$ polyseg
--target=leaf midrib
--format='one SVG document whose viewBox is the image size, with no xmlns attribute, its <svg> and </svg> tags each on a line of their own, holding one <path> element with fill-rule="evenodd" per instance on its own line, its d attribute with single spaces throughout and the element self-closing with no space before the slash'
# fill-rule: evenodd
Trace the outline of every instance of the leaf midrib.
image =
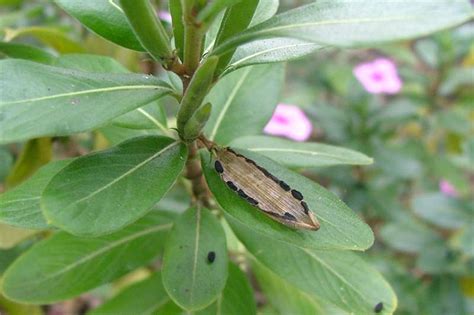
<svg viewBox="0 0 474 315">
<path fill-rule="evenodd" d="M 156 232 L 163 230 L 170 229 L 173 224 L 169 223 L 170 224 L 165 224 L 154 226 L 144 230 L 139 231 L 121 239 L 114 241 L 103 247 L 98 250 L 94 251 L 71 264 L 64 267 L 56 272 L 49 275 L 49 276 L 22 283 L 13 287 L 20 288 L 43 282 L 67 272 L 78 267 L 83 264 L 112 249 L 120 245 L 138 238 Z"/>
<path fill-rule="evenodd" d="M 149 89 L 153 90 L 160 89 L 167 91 L 172 92 L 172 89 L 157 85 L 129 85 L 125 86 L 119 86 L 103 88 L 92 89 L 74 92 L 64 93 L 46 96 L 27 99 L 0 103 L 0 106 L 32 102 L 37 102 L 41 101 L 74 96 L 92 94 L 107 92 L 117 91 L 124 90 L 138 90 Z"/>
<path fill-rule="evenodd" d="M 69 208 L 90 198 L 91 198 L 96 195 L 118 182 L 127 176 L 131 174 L 157 157 L 167 150 L 179 144 L 177 141 L 170 144 L 156 153 L 151 156 L 135 166 L 116 178 L 105 185 L 96 190 L 84 197 L 71 203 L 68 207 Z"/>
<path fill-rule="evenodd" d="M 218 130 L 226 113 L 233 101 L 238 91 L 241 87 L 248 75 L 249 75 L 251 68 L 249 67 L 242 76 L 232 90 L 227 99 L 227 102 L 225 103 L 223 108 L 220 112 L 216 120 L 216 122 L 213 128 L 209 137 L 210 140 L 214 140 Z"/>
<path fill-rule="evenodd" d="M 341 161 L 345 161 L 349 159 L 338 156 L 322 152 L 318 152 L 305 150 L 294 149 L 276 148 L 268 148 L 262 147 L 264 148 L 250 148 L 246 150 L 257 152 L 263 152 L 267 151 L 274 152 L 280 152 L 297 153 L 314 156 L 324 156 L 336 159 Z"/>
</svg>

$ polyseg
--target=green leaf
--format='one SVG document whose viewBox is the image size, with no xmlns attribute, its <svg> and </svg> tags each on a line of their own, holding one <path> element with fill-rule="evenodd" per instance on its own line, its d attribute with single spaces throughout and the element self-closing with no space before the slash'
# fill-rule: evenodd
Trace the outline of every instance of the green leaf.
<svg viewBox="0 0 474 315">
<path fill-rule="evenodd" d="M 271 38 L 248 43 L 238 47 L 230 63 L 224 72 L 226 74 L 239 68 L 255 64 L 270 63 L 283 62 L 297 59 L 315 52 L 322 48 L 322 46 L 317 44 L 298 39 L 288 38 Z"/>
<path fill-rule="evenodd" d="M 474 85 L 474 79 L 472 74 L 474 70 L 474 67 L 467 67 L 465 68 L 456 68 L 450 69 L 449 73 L 448 73 L 446 78 L 443 82 L 440 87 L 440 91 L 439 91 L 441 95 L 449 95 L 453 93 L 458 89 L 463 86 L 468 87 Z"/>
<path fill-rule="evenodd" d="M 205 309 L 195 313 L 195 315 L 219 315 L 223 314 L 228 315 L 239 315 L 243 314 L 248 315 L 256 315 L 256 305 L 252 288 L 245 274 L 239 267 L 232 263 L 229 263 L 229 275 L 224 289 L 216 302 Z"/>
<path fill-rule="evenodd" d="M 173 304 L 175 312 L 172 314 L 180 314 L 181 310 L 174 304 L 168 296 L 162 284 L 162 277 L 160 272 L 156 272 L 146 279 L 128 286 L 111 299 L 106 302 L 87 314 L 90 315 L 102 315 L 106 314 L 123 315 L 143 315 L 154 314 L 161 311 L 166 307 L 170 307 L 169 304 Z"/>
<path fill-rule="evenodd" d="M 151 210 L 152 206 L 162 198 L 176 180 L 183 168 L 187 154 L 185 145 L 170 138 L 153 136 L 146 136 L 128 140 L 108 150 L 92 153 L 76 159 L 54 176 L 45 189 L 42 196 L 41 205 L 45 216 L 52 224 L 75 235 L 90 236 L 104 235 L 117 230 L 135 221 Z"/>
<path fill-rule="evenodd" d="M 170 61 L 173 62 L 173 55 L 168 35 L 164 27 L 158 19 L 154 8 L 148 0 L 119 0 L 120 3 L 129 23 L 142 45 L 154 59 L 166 66 Z"/>
<path fill-rule="evenodd" d="M 239 70 L 223 77 L 211 90 L 205 100 L 205 102 L 210 102 L 213 107 L 213 111 L 204 130 L 209 139 L 222 145 L 227 144 L 234 139 L 243 136 L 250 135 L 261 134 L 266 124 L 271 117 L 274 109 L 278 102 L 284 79 L 284 67 L 281 65 L 260 65 Z M 254 114 L 257 107 L 258 109 L 258 115 Z"/>
<path fill-rule="evenodd" d="M 71 0 L 55 0 L 55 3 L 65 10 L 69 14 L 78 20 L 92 31 L 106 39 L 114 43 L 127 48 L 140 51 L 145 51 L 133 32 L 122 10 L 115 1 L 103 0 L 85 0 L 81 1 Z"/>
<path fill-rule="evenodd" d="M 252 269 L 265 296 L 273 307 L 281 314 L 315 315 L 323 315 L 322 310 L 319 304 L 316 300 L 282 279 L 261 264 L 256 261 L 252 263 Z"/>
<path fill-rule="evenodd" d="M 6 42 L 0 41 L 0 54 L 4 55 L 10 58 L 23 59 L 29 60 L 41 63 L 50 64 L 52 63 L 55 57 L 51 54 L 41 49 L 34 46 L 17 43 Z"/>
<path fill-rule="evenodd" d="M 474 227 L 471 219 L 470 225 L 468 225 L 463 229 L 456 234 L 454 235 L 452 239 L 450 239 L 450 242 L 452 246 L 461 250 L 469 257 L 474 257 Z"/>
<path fill-rule="evenodd" d="M 163 109 L 158 100 L 150 103 L 142 107 L 129 112 L 114 119 L 112 123 L 117 126 L 134 129 L 154 129 L 158 128 L 162 133 L 169 135 L 169 131 L 167 127 L 166 114 Z M 68 54 L 57 58 L 54 64 L 56 66 L 91 72 L 104 73 L 131 73 L 123 66 L 114 59 L 107 57 L 97 55 L 79 54 Z"/>
<path fill-rule="evenodd" d="M 53 64 L 54 66 L 59 67 L 88 72 L 97 73 L 130 73 L 130 71 L 117 61 L 112 58 L 104 56 L 89 54 L 66 54 L 68 55 L 63 55 L 56 58 Z"/>
<path fill-rule="evenodd" d="M 155 129 L 133 129 L 125 128 L 118 126 L 114 124 L 110 124 L 99 129 L 99 131 L 111 145 L 114 146 L 119 144 L 127 140 L 138 137 L 145 136 L 149 136 L 153 135 L 157 136 L 161 135 L 159 131 Z"/>
<path fill-rule="evenodd" d="M 358 216 L 333 194 L 310 180 L 277 164 L 269 159 L 248 151 L 238 150 L 239 152 L 252 159 L 278 178 L 283 180 L 289 185 L 302 193 L 308 205 L 320 222 L 321 227 L 318 231 L 294 230 L 269 218 L 258 209 L 252 206 L 227 187 L 214 169 L 208 154 L 204 152 L 201 156 L 204 172 L 207 182 L 217 201 L 224 210 L 229 223 L 239 223 L 251 227 L 255 231 L 272 238 L 305 249 L 341 249 L 364 250 L 370 247 L 373 242 L 373 235 L 370 229 Z"/>
<path fill-rule="evenodd" d="M 150 102 L 173 91 L 166 83 L 152 76 L 133 74 L 111 74 L 91 73 L 48 66 L 21 60 L 2 60 L 0 64 L 0 72 L 5 73 L 0 79 L 0 94 L 2 98 L 0 105 L 0 143 L 12 142 L 44 135 L 67 135 L 92 129 L 112 119 Z"/>
<path fill-rule="evenodd" d="M 166 290 L 175 303 L 187 310 L 196 310 L 204 308 L 217 298 L 226 284 L 228 269 L 228 261 L 225 235 L 221 225 L 215 216 L 208 209 L 190 208 L 177 219 L 166 243 L 163 261 L 163 283 Z M 208 261 L 209 252 L 215 252 L 215 258 L 213 262 Z"/>
<path fill-rule="evenodd" d="M 472 219 L 462 208 L 460 202 L 453 198 L 447 197 L 440 193 L 428 193 L 416 196 L 413 200 L 413 208 L 415 213 L 420 217 L 428 221 L 429 222 L 441 227 L 451 229 L 455 229 L 461 227 Z"/>
<path fill-rule="evenodd" d="M 369 2 L 362 4 L 348 0 L 326 0 L 319 1 L 284 12 L 268 20 L 234 36 L 221 44 L 214 50 L 213 54 L 220 55 L 245 43 L 261 39 L 279 37 L 287 37 L 300 39 L 326 46 L 332 46 L 353 47 L 387 41 L 406 39 L 427 35 L 440 30 L 458 25 L 472 18 L 473 14 L 471 4 L 466 0 L 439 0 L 435 2 L 400 0 L 381 3 L 375 2 Z"/>
<path fill-rule="evenodd" d="M 375 305 L 382 301 L 384 305 L 384 313 L 390 314 L 396 309 L 397 299 L 392 289 L 379 273 L 355 254 L 348 251 L 329 251 L 299 248 L 289 243 L 285 243 L 274 239 L 236 221 L 228 221 L 238 237 L 257 260 L 280 277 L 307 294 L 332 304 L 350 313 L 357 314 L 372 314 Z"/>
<path fill-rule="evenodd" d="M 58 232 L 49 238 L 38 243 L 25 253 L 8 268 L 3 277 L 1 288 L 6 297 L 15 301 L 25 302 L 35 304 L 46 304 L 71 298 L 100 285 L 114 280 L 132 270 L 149 262 L 161 252 L 166 235 L 172 225 L 173 215 L 161 212 L 154 212 L 125 229 L 113 234 L 98 238 L 83 238 L 70 235 L 64 232 Z"/>
<path fill-rule="evenodd" d="M 303 168 L 308 167 L 315 167 L 350 164 L 351 165 L 366 165 L 370 164 L 374 161 L 367 156 L 359 152 L 344 148 L 335 146 L 318 143 L 301 143 L 274 137 L 264 136 L 251 136 L 234 139 L 230 144 L 231 147 L 246 149 L 253 152 L 257 152 L 272 159 L 281 164 L 290 167 L 299 167 Z"/>
<path fill-rule="evenodd" d="M 230 7 L 226 10 L 220 26 L 219 32 L 217 34 L 214 45 L 218 46 L 229 38 L 243 31 L 247 28 L 251 21 L 260 0 L 246 0 L 246 1 L 238 3 Z M 228 51 L 220 57 L 216 72 L 218 74 L 222 72 L 232 57 L 234 50 Z"/>
<path fill-rule="evenodd" d="M 49 163 L 38 170 L 33 176 L 23 183 L 13 189 L 6 192 L 0 195 L 0 222 L 21 228 L 36 229 L 46 229 L 48 226 L 41 211 L 40 204 L 40 200 L 42 192 L 53 176 L 73 160 L 62 160 Z"/>
<path fill-rule="evenodd" d="M 79 53 L 85 51 L 81 44 L 72 39 L 59 29 L 50 27 L 34 26 L 30 27 L 26 27 L 13 30 L 9 29 L 6 33 L 6 39 L 10 40 L 25 37 L 33 37 L 39 40 L 44 44 L 53 48 L 58 52 L 63 54 L 72 53 Z"/>
<path fill-rule="evenodd" d="M 381 238 L 391 247 L 397 250 L 410 253 L 417 253 L 423 251 L 427 245 L 439 239 L 435 232 L 412 219 L 410 220 L 406 220 L 401 222 L 391 223 L 384 225 L 380 232 Z"/>
<path fill-rule="evenodd" d="M 37 231 L 27 229 L 19 228 L 4 224 L 0 223 L 0 249 L 8 249 L 12 248 L 25 240 L 29 238 L 37 233 Z"/>
<path fill-rule="evenodd" d="M 269 19 L 272 17 L 277 13 L 279 5 L 279 0 L 266 0 L 264 1 L 259 1 L 256 9 L 250 24 L 249 26 L 253 26 Z"/>
<path fill-rule="evenodd" d="M 16 303 L 5 298 L 0 294 L 0 308 L 8 313 L 5 314 L 19 315 L 44 315 L 43 311 L 41 307 L 41 306 L 32 305 L 28 305 L 17 303 Z"/>
<path fill-rule="evenodd" d="M 50 161 L 52 157 L 52 142 L 50 138 L 39 138 L 30 140 L 26 143 L 20 155 L 6 180 L 6 186 L 9 188 L 16 186 L 25 180 L 38 170 L 42 166 Z"/>
</svg>

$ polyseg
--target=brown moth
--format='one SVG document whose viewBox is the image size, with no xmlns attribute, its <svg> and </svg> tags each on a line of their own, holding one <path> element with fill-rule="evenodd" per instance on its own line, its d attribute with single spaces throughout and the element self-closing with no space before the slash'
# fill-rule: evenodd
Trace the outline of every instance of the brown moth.
<svg viewBox="0 0 474 315">
<path fill-rule="evenodd" d="M 271 218 L 283 224 L 296 229 L 301 229 L 318 230 L 320 226 L 319 222 L 310 210 L 301 193 L 290 186 L 270 173 L 265 169 L 252 160 L 236 152 L 229 148 L 219 148 L 213 145 L 211 150 L 215 155 L 214 167 L 228 187 L 246 201 L 259 209 Z"/>
</svg>

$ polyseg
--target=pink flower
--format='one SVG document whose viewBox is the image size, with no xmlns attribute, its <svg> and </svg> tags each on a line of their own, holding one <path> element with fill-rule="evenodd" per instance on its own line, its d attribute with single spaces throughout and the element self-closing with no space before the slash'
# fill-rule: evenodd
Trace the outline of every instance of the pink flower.
<svg viewBox="0 0 474 315">
<path fill-rule="evenodd" d="M 268 134 L 286 137 L 296 141 L 305 141 L 310 137 L 313 128 L 310 121 L 302 110 L 298 106 L 283 104 L 279 104 L 274 112 L 272 117 L 265 127 L 264 132 Z"/>
<path fill-rule="evenodd" d="M 458 195 L 458 193 L 455 188 L 449 181 L 442 179 L 439 183 L 439 188 L 442 193 L 447 196 L 452 197 L 457 197 Z"/>
<path fill-rule="evenodd" d="M 402 89 L 402 82 L 398 74 L 395 63 L 389 59 L 385 58 L 377 58 L 371 62 L 363 63 L 356 66 L 353 71 L 354 74 L 358 80 L 364 87 L 367 92 L 374 94 L 386 93 L 389 94 L 396 94 Z"/>
<path fill-rule="evenodd" d="M 167 11 L 159 11 L 158 13 L 158 17 L 163 21 L 167 22 L 168 23 L 172 23 L 172 19 L 171 14 Z"/>
</svg>

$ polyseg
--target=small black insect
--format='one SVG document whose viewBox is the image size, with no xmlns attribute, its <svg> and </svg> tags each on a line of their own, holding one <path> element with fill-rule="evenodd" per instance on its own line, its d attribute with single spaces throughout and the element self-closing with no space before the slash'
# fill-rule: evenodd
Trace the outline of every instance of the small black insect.
<svg viewBox="0 0 474 315">
<path fill-rule="evenodd" d="M 379 302 L 379 303 L 375 305 L 374 310 L 375 313 L 380 313 L 383 309 L 383 302 Z"/>
<path fill-rule="evenodd" d="M 216 165 L 214 165 L 217 172 L 219 173 L 223 173 L 224 171 L 222 164 L 218 161 L 216 159 L 215 164 Z"/>
<path fill-rule="evenodd" d="M 214 251 L 210 251 L 207 256 L 207 259 L 209 263 L 213 263 L 214 262 L 216 257 L 216 253 Z"/>
</svg>

